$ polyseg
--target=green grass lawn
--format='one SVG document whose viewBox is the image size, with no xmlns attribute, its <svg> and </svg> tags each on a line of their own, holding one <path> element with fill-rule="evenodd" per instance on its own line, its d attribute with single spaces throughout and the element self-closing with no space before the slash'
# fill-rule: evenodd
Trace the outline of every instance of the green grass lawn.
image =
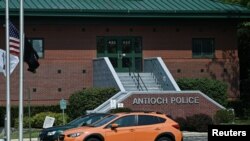
<svg viewBox="0 0 250 141">
<path fill-rule="evenodd" d="M 42 129 L 31 129 L 31 131 L 30 133 L 28 129 L 25 129 L 23 132 L 23 138 L 29 138 L 31 134 L 31 138 L 37 138 L 41 130 Z M 19 134 L 18 130 L 16 130 L 11 133 L 11 138 L 14 139 L 18 139 L 19 135 Z M 3 138 L 5 136 L 1 134 L 0 133 L 0 138 Z"/>
<path fill-rule="evenodd" d="M 235 119 L 235 124 L 240 125 L 250 125 L 250 119 L 246 120 L 238 119 L 236 121 Z"/>
</svg>

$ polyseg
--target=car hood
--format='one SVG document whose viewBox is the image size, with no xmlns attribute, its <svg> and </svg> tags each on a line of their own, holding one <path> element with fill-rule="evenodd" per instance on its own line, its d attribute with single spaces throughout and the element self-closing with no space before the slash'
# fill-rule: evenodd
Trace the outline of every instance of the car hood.
<svg viewBox="0 0 250 141">
<path fill-rule="evenodd" d="M 59 130 L 63 131 L 68 129 L 75 128 L 75 126 L 71 125 L 65 125 L 61 126 L 56 126 L 44 129 L 43 130 L 42 132 L 46 132 L 55 131 L 59 131 Z"/>
<path fill-rule="evenodd" d="M 65 132 L 64 130 L 64 135 L 66 135 L 79 132 L 87 131 L 94 128 L 95 127 L 90 127 L 86 126 L 84 127 L 80 127 L 66 130 Z"/>
</svg>

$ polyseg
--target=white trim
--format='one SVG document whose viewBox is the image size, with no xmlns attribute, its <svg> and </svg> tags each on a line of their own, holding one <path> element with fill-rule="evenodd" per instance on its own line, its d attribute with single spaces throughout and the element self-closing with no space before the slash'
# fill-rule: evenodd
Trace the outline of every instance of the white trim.
<svg viewBox="0 0 250 141">
<path fill-rule="evenodd" d="M 109 59 L 107 58 L 109 57 L 104 57 L 105 62 L 107 63 L 108 67 L 110 70 L 119 88 L 123 93 L 125 90 L 125 89 L 122 84 L 119 78 L 112 65 Z"/>
<path fill-rule="evenodd" d="M 118 103 L 117 97 L 119 97 L 124 94 L 127 94 L 127 92 L 123 91 L 122 93 L 121 91 L 117 93 L 109 99 L 103 103 L 93 110 L 88 110 L 94 113 L 99 113 L 108 112 L 106 111 L 110 110 L 111 106 L 110 108 L 110 101 L 114 99 L 117 100 Z"/>
<path fill-rule="evenodd" d="M 156 57 L 157 61 L 158 60 L 164 71 L 164 73 L 165 71 L 167 75 L 170 80 L 176 91 L 181 91 L 179 87 L 173 77 L 169 70 L 163 61 L 161 57 Z"/>
</svg>

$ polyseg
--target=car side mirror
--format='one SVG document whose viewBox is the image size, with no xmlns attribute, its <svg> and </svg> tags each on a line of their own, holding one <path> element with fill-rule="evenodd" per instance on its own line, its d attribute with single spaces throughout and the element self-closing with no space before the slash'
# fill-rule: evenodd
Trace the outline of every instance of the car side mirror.
<svg viewBox="0 0 250 141">
<path fill-rule="evenodd" d="M 118 124 L 111 124 L 111 129 L 113 130 L 117 128 L 118 128 Z"/>
</svg>

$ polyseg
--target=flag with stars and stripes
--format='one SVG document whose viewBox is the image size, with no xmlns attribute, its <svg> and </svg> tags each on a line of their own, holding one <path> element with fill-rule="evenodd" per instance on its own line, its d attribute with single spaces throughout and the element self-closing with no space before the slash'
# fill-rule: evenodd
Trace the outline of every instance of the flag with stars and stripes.
<svg viewBox="0 0 250 141">
<path fill-rule="evenodd" d="M 10 22 L 9 25 L 9 40 L 10 48 L 10 52 L 12 55 L 19 56 L 20 50 L 20 45 L 19 32 L 15 26 Z"/>
<path fill-rule="evenodd" d="M 14 25 L 10 22 L 9 25 L 9 38 L 10 54 L 10 74 L 12 73 L 18 64 L 19 63 L 19 59 L 20 47 L 19 32 Z M 0 50 L 0 72 L 2 72 L 6 77 L 6 51 L 1 49 Z"/>
</svg>

